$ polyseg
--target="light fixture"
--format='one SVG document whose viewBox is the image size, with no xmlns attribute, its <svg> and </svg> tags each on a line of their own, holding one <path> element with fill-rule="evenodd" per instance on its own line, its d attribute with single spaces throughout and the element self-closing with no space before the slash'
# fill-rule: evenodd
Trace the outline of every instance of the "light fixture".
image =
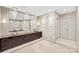
<svg viewBox="0 0 79 59">
<path fill-rule="evenodd" d="M 6 19 L 4 18 L 2 21 L 2 23 L 6 23 Z"/>
<path fill-rule="evenodd" d="M 67 9 L 64 9 L 64 11 L 67 11 Z"/>
<path fill-rule="evenodd" d="M 37 21 L 37 25 L 40 25 L 39 21 L 38 23 Z"/>
</svg>

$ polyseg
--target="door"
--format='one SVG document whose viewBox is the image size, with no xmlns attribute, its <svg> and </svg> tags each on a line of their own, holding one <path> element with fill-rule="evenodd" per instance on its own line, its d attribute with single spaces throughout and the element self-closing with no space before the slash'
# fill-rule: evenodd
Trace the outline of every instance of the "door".
<svg viewBox="0 0 79 59">
<path fill-rule="evenodd" d="M 61 22 L 61 38 L 70 40 L 74 40 L 75 36 L 75 22 L 74 15 L 70 15 L 62 17 Z"/>
<path fill-rule="evenodd" d="M 61 38 L 66 39 L 67 39 L 67 35 L 68 25 L 68 19 L 64 18 L 62 18 L 61 21 L 61 35 L 60 33 L 61 37 Z"/>
<path fill-rule="evenodd" d="M 61 21 L 59 17 L 57 20 L 56 18 L 56 39 L 60 38 L 61 28 L 60 29 L 61 25 Z"/>
<path fill-rule="evenodd" d="M 74 40 L 75 36 L 74 38 L 75 34 L 75 29 L 74 25 L 75 27 L 75 23 L 74 19 L 70 18 L 69 20 L 68 18 L 68 39 L 73 40 Z"/>
</svg>

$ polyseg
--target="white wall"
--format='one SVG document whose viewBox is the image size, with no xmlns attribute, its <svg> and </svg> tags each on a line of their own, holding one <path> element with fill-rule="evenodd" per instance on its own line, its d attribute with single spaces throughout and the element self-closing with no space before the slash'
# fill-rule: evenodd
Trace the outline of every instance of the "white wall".
<svg viewBox="0 0 79 59">
<path fill-rule="evenodd" d="M 0 8 L 0 37 L 1 35 L 1 6 Z"/>
<path fill-rule="evenodd" d="M 43 38 L 46 39 L 47 39 L 47 35 L 46 26 L 46 21 L 48 20 L 46 20 L 48 16 L 49 15 L 43 15 L 42 17 L 41 15 L 41 20 L 40 27 L 41 25 L 40 30 L 41 31 L 42 31 Z"/>
<path fill-rule="evenodd" d="M 7 8 L 1 7 L 1 29 L 0 27 L 1 31 L 1 35 L 5 35 L 9 34 L 9 25 L 8 27 L 9 23 L 9 18 L 8 14 L 9 10 Z"/>
<path fill-rule="evenodd" d="M 55 40 L 56 32 L 56 23 L 55 25 L 56 21 L 56 14 L 53 12 L 40 16 L 41 23 L 40 24 L 40 29 L 41 27 L 40 31 L 41 30 L 43 34 L 43 38 L 48 40 L 53 41 Z"/>
<path fill-rule="evenodd" d="M 56 34 L 56 14 L 53 12 L 52 12 L 48 14 L 48 18 L 46 20 L 46 31 L 47 33 L 46 34 L 48 35 L 46 36 L 48 40 L 53 41 L 55 40 Z"/>
<path fill-rule="evenodd" d="M 77 29 L 76 34 L 77 46 L 77 50 L 79 53 L 79 8 L 78 6 L 77 13 L 77 18 L 76 23 L 77 27 L 76 25 Z"/>
</svg>

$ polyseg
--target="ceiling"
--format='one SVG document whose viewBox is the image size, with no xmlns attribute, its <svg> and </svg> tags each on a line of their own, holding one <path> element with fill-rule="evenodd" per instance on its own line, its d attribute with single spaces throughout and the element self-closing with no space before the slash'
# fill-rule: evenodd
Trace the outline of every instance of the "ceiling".
<svg viewBox="0 0 79 59">
<path fill-rule="evenodd" d="M 59 13 L 60 14 L 66 13 L 76 10 L 76 7 L 72 6 L 8 6 L 6 7 L 11 8 L 15 7 L 19 10 L 24 12 L 29 11 L 30 14 L 37 15 L 37 16 L 42 15 L 49 12 L 55 11 Z"/>
</svg>

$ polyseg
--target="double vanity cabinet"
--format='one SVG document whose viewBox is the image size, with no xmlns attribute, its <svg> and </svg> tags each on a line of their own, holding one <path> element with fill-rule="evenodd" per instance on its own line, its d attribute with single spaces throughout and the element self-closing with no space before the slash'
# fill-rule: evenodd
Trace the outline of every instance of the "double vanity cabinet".
<svg viewBox="0 0 79 59">
<path fill-rule="evenodd" d="M 32 41 L 38 39 L 42 37 L 42 32 L 36 32 L 27 34 L 12 36 L 8 37 L 0 38 L 0 52 L 4 51 L 11 48 L 24 44 Z"/>
<path fill-rule="evenodd" d="M 23 12 L 18 10 L 14 10 L 14 9 L 1 6 L 0 7 L 0 52 L 4 51 L 9 49 L 20 45 L 23 44 L 30 42 L 34 40 L 36 40 L 40 38 L 41 36 L 42 38 L 42 32 L 39 32 L 38 28 L 36 27 L 38 27 L 37 22 L 37 16 L 33 15 L 35 16 L 31 16 Z M 30 33 L 27 32 L 31 31 L 30 32 Z M 34 32 L 31 32 L 32 31 Z"/>
</svg>

